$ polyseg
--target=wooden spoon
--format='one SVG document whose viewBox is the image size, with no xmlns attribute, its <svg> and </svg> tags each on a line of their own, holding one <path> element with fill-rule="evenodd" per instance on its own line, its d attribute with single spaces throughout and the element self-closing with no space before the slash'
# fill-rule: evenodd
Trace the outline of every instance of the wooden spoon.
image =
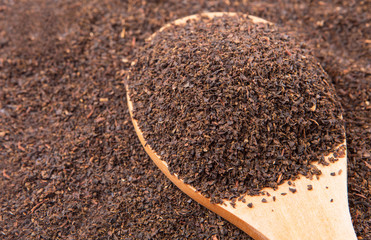
<svg viewBox="0 0 371 240">
<path fill-rule="evenodd" d="M 255 239 L 284 240 L 290 239 L 295 240 L 312 240 L 316 239 L 331 240 L 348 240 L 357 239 L 353 228 L 348 206 L 347 189 L 347 169 L 346 142 L 338 146 L 334 153 L 339 160 L 327 166 L 315 164 L 322 172 L 319 179 L 315 178 L 311 180 L 303 176 L 291 183 L 287 181 L 274 190 L 270 188 L 262 189 L 267 194 L 263 196 L 244 196 L 244 200 L 239 199 L 232 208 L 231 202 L 226 201 L 222 204 L 212 204 L 209 198 L 204 197 L 190 185 L 186 184 L 175 174 L 170 174 L 167 164 L 146 142 L 136 120 L 132 118 L 133 105 L 129 97 L 128 88 L 126 88 L 128 105 L 135 130 L 144 148 L 150 157 L 166 176 L 179 188 L 193 199 L 238 227 Z M 172 24 L 181 24 L 190 19 L 197 19 L 202 16 L 211 18 L 225 14 L 232 16 L 236 13 L 224 13 L 206 13 L 199 15 L 194 15 L 176 20 Z M 249 16 L 255 23 L 268 23 L 267 21 L 257 17 Z M 326 161 L 334 155 L 333 153 L 325 157 Z M 171 24 L 167 24 L 158 31 L 162 31 Z"/>
</svg>

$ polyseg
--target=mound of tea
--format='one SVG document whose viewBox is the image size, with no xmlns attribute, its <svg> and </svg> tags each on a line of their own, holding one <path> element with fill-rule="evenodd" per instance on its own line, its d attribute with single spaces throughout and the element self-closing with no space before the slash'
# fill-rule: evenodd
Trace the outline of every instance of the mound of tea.
<svg viewBox="0 0 371 240">
<path fill-rule="evenodd" d="M 312 163 L 316 161 L 327 164 L 322 157 L 344 141 L 345 137 L 340 105 L 337 101 L 333 88 L 328 84 L 328 76 L 304 46 L 289 36 L 281 33 L 275 27 L 264 24 L 256 24 L 244 16 L 224 16 L 211 19 L 205 18 L 190 21 L 182 25 L 173 25 L 156 34 L 153 39 L 137 52 L 137 58 L 128 76 L 129 95 L 133 103 L 135 116 L 147 142 L 162 159 L 168 163 L 170 171 L 216 202 L 237 197 L 245 193 L 256 196 L 263 187 L 275 188 L 285 180 L 297 178 L 299 173 L 309 177 L 321 173 Z"/>
</svg>

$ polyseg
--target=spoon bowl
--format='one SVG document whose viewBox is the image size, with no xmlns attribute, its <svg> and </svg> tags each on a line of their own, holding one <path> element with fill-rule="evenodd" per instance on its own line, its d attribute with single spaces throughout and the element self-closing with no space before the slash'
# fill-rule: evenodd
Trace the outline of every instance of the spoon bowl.
<svg viewBox="0 0 371 240">
<path fill-rule="evenodd" d="M 277 189 L 265 188 L 261 191 L 266 195 L 252 196 L 244 195 L 234 202 L 225 200 L 223 204 L 215 204 L 198 192 L 190 185 L 185 183 L 175 174 L 170 173 L 167 165 L 145 140 L 137 122 L 133 117 L 133 104 L 128 94 L 129 90 L 127 86 L 127 101 L 129 110 L 135 130 L 146 152 L 163 173 L 180 189 L 193 199 L 238 227 L 255 239 L 273 240 L 294 239 L 327 239 L 346 240 L 357 239 L 353 228 L 348 206 L 347 187 L 347 168 L 346 141 L 335 148 L 334 152 L 324 157 L 327 162 L 330 157 L 335 157 L 339 160 L 327 166 L 313 163 L 323 173 L 317 178 L 310 179 L 301 175 L 296 181 L 287 181 L 279 185 Z M 159 32 L 174 24 L 180 25 L 191 19 L 197 19 L 201 17 L 207 17 L 211 18 L 224 15 L 235 16 L 235 13 L 206 13 L 198 15 L 194 15 L 179 19 L 161 28 Z M 255 23 L 270 23 L 263 19 L 252 16 L 247 16 Z"/>
</svg>

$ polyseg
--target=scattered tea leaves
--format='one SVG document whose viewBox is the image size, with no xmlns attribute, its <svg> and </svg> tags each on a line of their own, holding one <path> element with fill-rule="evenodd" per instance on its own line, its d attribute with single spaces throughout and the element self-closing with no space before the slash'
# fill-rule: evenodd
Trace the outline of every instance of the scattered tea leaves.
<svg viewBox="0 0 371 240">
<path fill-rule="evenodd" d="M 370 8 L 368 1 L 318 1 L 302 0 L 299 5 L 294 0 L 271 1 L 262 0 L 240 1 L 215 0 L 122 1 L 92 0 L 86 1 L 20 0 L 16 1 L 2 1 L 0 8 L 0 176 L 0 237 L 5 240 L 42 238 L 47 239 L 209 239 L 213 236 L 223 239 L 251 239 L 239 229 L 189 198 L 170 183 L 148 157 L 139 142 L 131 124 L 126 103 L 126 93 L 122 84 L 123 72 L 127 71 L 133 58 L 132 39 L 136 39 L 136 46 L 143 44 L 145 39 L 167 22 L 177 18 L 204 11 L 239 11 L 262 17 L 287 27 L 289 31 L 299 33 L 306 44 L 313 44 L 314 53 L 330 76 L 344 109 L 347 137 L 349 205 L 355 230 L 359 239 L 371 239 L 370 183 L 371 111 L 369 103 L 371 98 L 369 68 L 370 44 L 364 44 L 371 38 L 369 28 Z M 45 199 L 49 199 L 31 214 L 32 207 Z M 17 142 L 21 142 L 26 151 L 17 150 Z M 98 123 L 93 122 L 100 115 L 107 119 Z M 110 100 L 104 104 L 99 101 L 99 97 L 106 97 Z M 122 29 L 126 29 L 125 38 L 119 36 Z M 74 115 L 67 118 L 64 108 Z M 179 214 L 183 209 L 188 209 L 187 215 Z"/>
</svg>

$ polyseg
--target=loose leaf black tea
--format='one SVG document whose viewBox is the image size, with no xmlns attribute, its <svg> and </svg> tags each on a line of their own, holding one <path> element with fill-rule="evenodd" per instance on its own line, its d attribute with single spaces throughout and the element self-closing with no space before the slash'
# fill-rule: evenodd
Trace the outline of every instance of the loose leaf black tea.
<svg viewBox="0 0 371 240">
<path fill-rule="evenodd" d="M 172 184 L 150 160 L 140 144 L 130 120 L 126 103 L 126 91 L 122 83 L 122 70 L 128 70 L 134 57 L 132 49 L 143 44 L 143 40 L 169 21 L 201 11 L 236 11 L 247 12 L 281 24 L 290 32 L 294 31 L 300 34 L 300 39 L 313 46 L 313 52 L 329 75 L 342 104 L 346 123 L 348 162 L 348 196 L 352 218 L 357 235 L 361 239 L 371 239 L 371 176 L 371 107 L 370 42 L 369 20 L 371 15 L 369 1 L 301 1 L 298 5 L 296 0 L 270 1 L 202 1 L 154 0 L 124 1 L 99 0 L 83 1 L 24 0 L 20 1 L 2 1 L 0 6 L 0 187 L 2 191 L 0 197 L 0 237 L 5 240 L 42 238 L 47 239 L 163 239 L 193 240 L 204 239 L 252 240 L 241 230 L 189 198 Z M 276 192 L 277 199 L 286 197 Z M 122 39 L 123 28 L 127 31 Z M 246 208 L 250 201 L 245 198 Z M 108 98 L 107 103 L 99 98 Z"/>
<path fill-rule="evenodd" d="M 225 16 L 212 19 L 190 20 L 183 26 L 174 25 L 156 34 L 151 41 L 137 52 L 137 59 L 130 72 L 128 79 L 130 97 L 134 104 L 134 116 L 137 120 L 147 142 L 169 166 L 170 172 L 178 174 L 180 178 L 214 201 L 220 202 L 224 199 L 232 199 L 246 193 L 256 196 L 263 187 L 275 188 L 286 179 L 295 180 L 300 173 L 306 176 L 319 175 L 320 171 L 310 164 L 316 161 L 327 164 L 322 157 L 344 141 L 344 132 L 341 107 L 337 100 L 333 89 L 328 82 L 328 76 L 304 46 L 289 36 L 279 32 L 276 28 L 267 24 L 255 24 L 247 18 L 242 16 L 234 17 Z"/>
</svg>

